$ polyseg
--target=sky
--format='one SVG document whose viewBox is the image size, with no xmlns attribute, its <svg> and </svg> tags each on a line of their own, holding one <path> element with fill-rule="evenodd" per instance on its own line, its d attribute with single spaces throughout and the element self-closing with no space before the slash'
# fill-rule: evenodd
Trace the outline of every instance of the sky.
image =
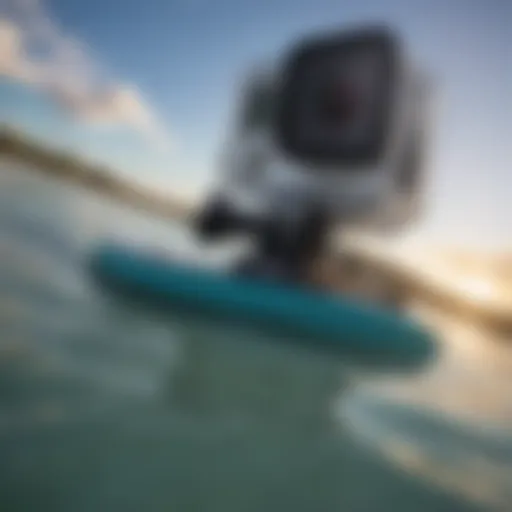
<svg viewBox="0 0 512 512">
<path fill-rule="evenodd" d="M 0 0 L 0 120 L 23 130 L 54 147 L 70 149 L 109 166 L 134 179 L 159 184 L 163 189 L 187 192 L 204 188 L 216 171 L 221 148 L 228 132 L 241 77 L 255 62 L 274 56 L 293 38 L 304 33 L 371 21 L 388 22 L 402 33 L 411 51 L 432 77 L 434 97 L 428 175 L 428 209 L 420 226 L 414 228 L 414 237 L 433 242 L 512 249 L 512 173 L 508 167 L 512 159 L 512 102 L 509 95 L 512 88 L 512 3 L 507 0 L 360 0 L 351 2 L 342 0 L 141 0 Z"/>
</svg>

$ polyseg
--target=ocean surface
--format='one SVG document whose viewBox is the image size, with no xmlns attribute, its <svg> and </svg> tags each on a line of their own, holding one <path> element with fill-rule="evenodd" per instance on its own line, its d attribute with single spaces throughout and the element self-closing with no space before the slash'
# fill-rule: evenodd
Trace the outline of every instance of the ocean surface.
<svg viewBox="0 0 512 512">
<path fill-rule="evenodd" d="M 431 312 L 420 313 L 440 331 L 440 359 L 416 375 L 381 375 L 311 350 L 273 342 L 268 336 L 239 327 L 213 325 L 203 318 L 186 318 L 111 294 L 92 279 L 87 269 L 88 255 L 101 240 L 113 238 L 209 265 L 222 265 L 232 248 L 205 251 L 182 228 L 58 182 L 6 161 L 0 164 L 0 511 L 43 511 L 310 512 L 435 511 L 512 510 L 512 345 L 477 328 Z"/>
</svg>

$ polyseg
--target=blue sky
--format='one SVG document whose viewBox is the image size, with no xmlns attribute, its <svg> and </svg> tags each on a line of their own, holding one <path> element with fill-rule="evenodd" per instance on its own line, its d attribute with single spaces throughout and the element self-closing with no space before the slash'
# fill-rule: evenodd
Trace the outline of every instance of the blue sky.
<svg viewBox="0 0 512 512">
<path fill-rule="evenodd" d="M 0 13 L 34 48 L 35 32 L 58 49 L 71 41 L 80 45 L 80 53 L 65 70 L 59 60 L 55 73 L 34 79 L 31 71 L 3 64 L 0 50 L 0 121 L 10 122 L 57 146 L 73 148 L 138 179 L 164 183 L 169 187 L 194 188 L 210 180 L 226 131 L 240 77 L 254 60 L 269 56 L 297 34 L 311 30 L 371 20 L 388 21 L 401 30 L 413 50 L 433 76 L 436 87 L 432 148 L 429 211 L 418 235 L 444 242 L 512 246 L 512 174 L 508 168 L 512 154 L 507 142 L 511 135 L 511 105 L 506 98 L 512 88 L 510 63 L 512 10 L 507 0 L 452 0 L 412 1 L 360 0 L 356 2 L 337 0 L 105 0 L 7 0 L 7 8 L 0 7 Z M 47 93 L 52 88 L 60 94 L 69 90 L 68 84 L 53 78 L 60 71 L 71 80 L 77 77 L 78 88 L 86 82 L 82 95 L 71 98 L 72 108 Z M 106 83 L 117 92 L 108 98 L 118 98 L 127 87 L 136 92 L 122 95 L 123 101 L 99 101 L 96 91 Z M 36 47 L 32 62 L 49 56 Z M 166 144 L 155 144 L 155 135 Z"/>
</svg>

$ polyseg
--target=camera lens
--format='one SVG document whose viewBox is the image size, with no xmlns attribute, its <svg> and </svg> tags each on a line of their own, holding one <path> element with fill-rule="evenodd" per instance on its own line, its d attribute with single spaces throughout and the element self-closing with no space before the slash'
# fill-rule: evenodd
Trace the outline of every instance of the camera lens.
<svg viewBox="0 0 512 512">
<path fill-rule="evenodd" d="M 325 122 L 338 126 L 354 120 L 357 115 L 359 99 L 354 87 L 346 81 L 339 80 L 328 85 L 325 89 L 320 100 L 320 110 L 322 118 Z"/>
</svg>

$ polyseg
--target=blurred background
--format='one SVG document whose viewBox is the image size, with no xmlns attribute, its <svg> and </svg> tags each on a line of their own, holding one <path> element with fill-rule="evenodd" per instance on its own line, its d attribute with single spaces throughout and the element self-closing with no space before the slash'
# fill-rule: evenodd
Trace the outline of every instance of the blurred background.
<svg viewBox="0 0 512 512">
<path fill-rule="evenodd" d="M 512 510 L 512 215 L 510 162 L 512 6 L 508 1 L 304 0 L 252 1 L 0 0 L 0 509 L 7 510 L 335 511 Z M 358 270 L 347 279 L 334 263 L 323 278 L 331 288 L 358 293 L 368 286 L 398 293 L 407 314 L 429 325 L 439 337 L 440 355 L 434 364 L 416 374 L 377 376 L 319 354 L 270 343 L 259 334 L 185 319 L 106 294 L 87 274 L 87 258 L 94 245 L 105 238 L 123 239 L 156 252 L 219 267 L 233 253 L 233 247 L 203 248 L 187 231 L 187 219 L 211 185 L 232 121 L 240 82 L 248 68 L 304 33 L 369 21 L 387 22 L 401 32 L 432 78 L 434 94 L 433 135 L 429 148 L 427 210 L 423 219 L 400 237 L 384 239 L 353 234 L 348 251 Z"/>
</svg>

